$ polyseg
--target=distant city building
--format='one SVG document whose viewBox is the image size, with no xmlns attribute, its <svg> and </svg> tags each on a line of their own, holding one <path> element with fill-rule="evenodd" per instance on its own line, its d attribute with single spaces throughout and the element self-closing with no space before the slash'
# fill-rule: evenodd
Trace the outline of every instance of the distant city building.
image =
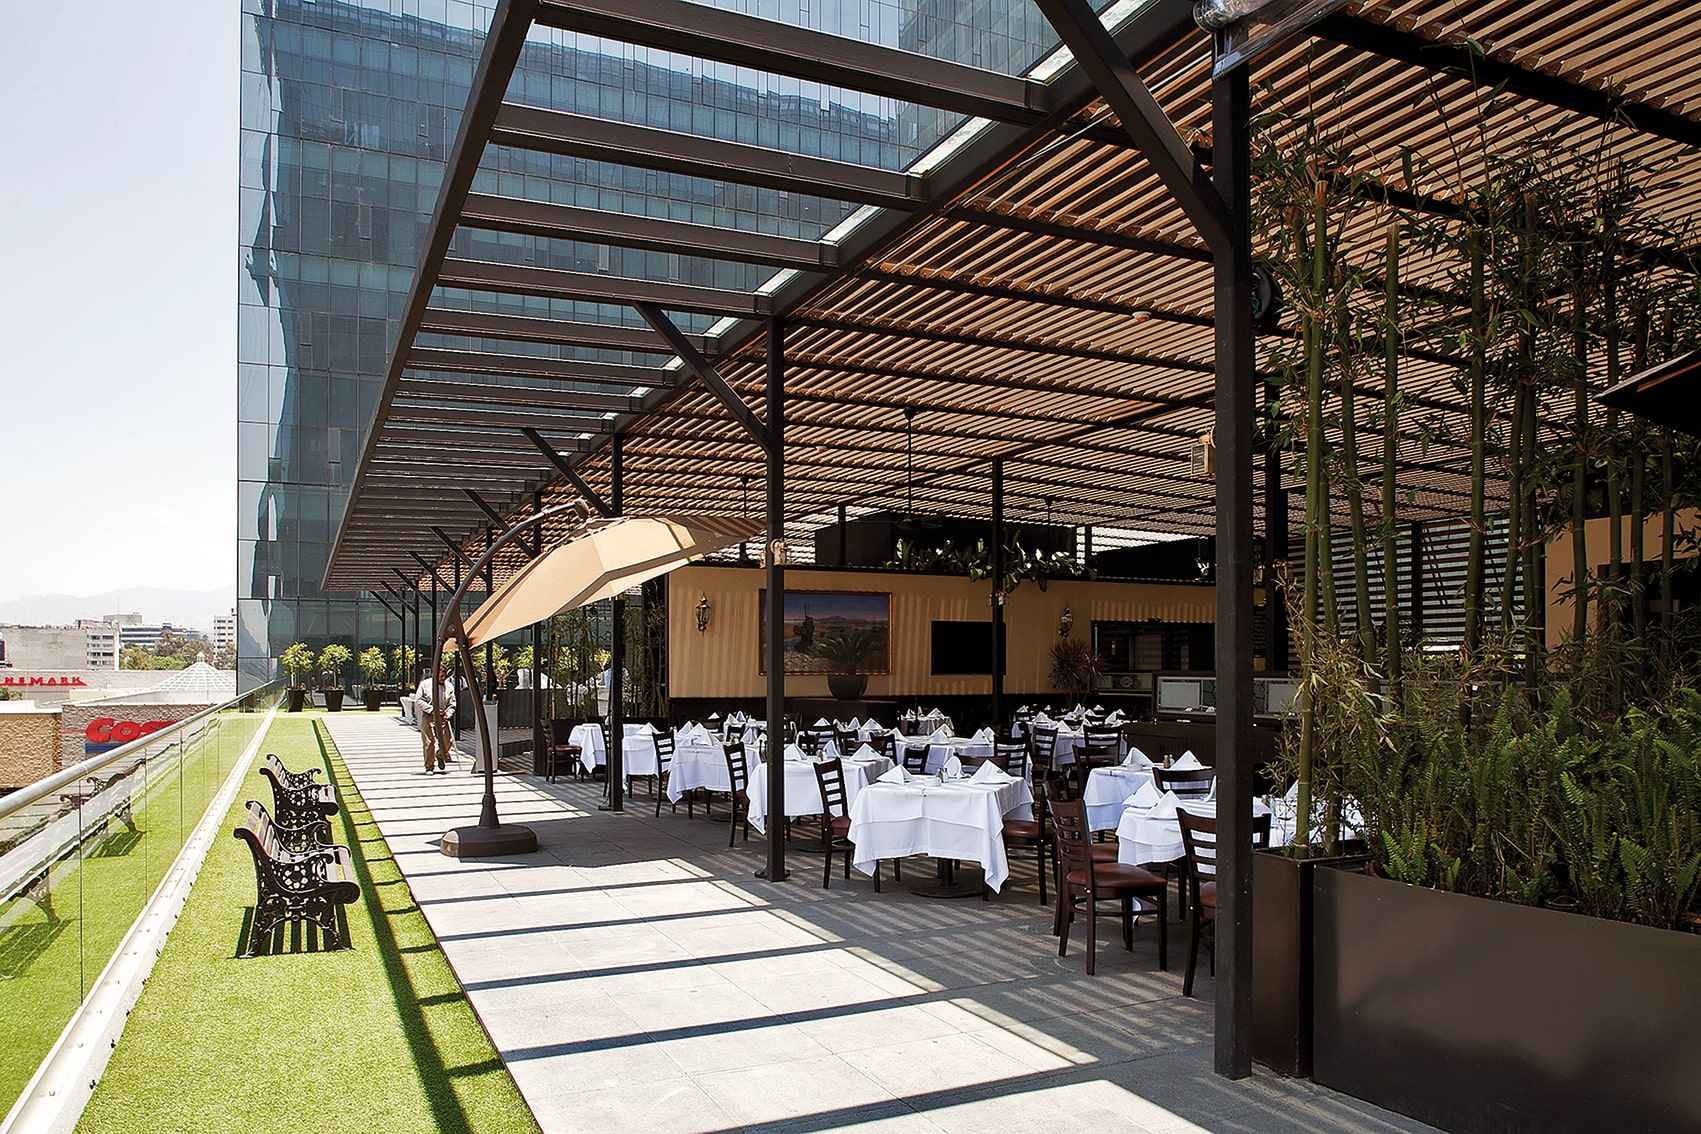
<svg viewBox="0 0 1701 1134">
<path fill-rule="evenodd" d="M 118 626 L 94 620 L 83 620 L 73 626 L 10 626 L 0 629 L 0 637 L 4 642 L 4 660 L 9 667 L 36 671 L 69 671 L 89 669 L 118 669 Z"/>
<path fill-rule="evenodd" d="M 207 634 L 201 630 L 179 626 L 167 622 L 156 625 L 124 625 L 119 627 L 120 647 L 135 645 L 151 650 L 156 648 L 162 636 L 169 634 L 177 639 L 189 638 L 207 640 Z"/>
<path fill-rule="evenodd" d="M 236 618 L 234 608 L 229 615 L 216 615 L 213 620 L 212 635 L 211 641 L 215 652 L 234 648 L 236 643 Z"/>
</svg>

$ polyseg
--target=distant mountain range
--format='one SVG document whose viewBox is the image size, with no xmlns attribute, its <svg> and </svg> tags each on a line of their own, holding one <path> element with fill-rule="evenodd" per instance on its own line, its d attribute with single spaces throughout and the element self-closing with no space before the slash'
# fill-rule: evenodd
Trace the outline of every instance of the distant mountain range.
<svg viewBox="0 0 1701 1134">
<path fill-rule="evenodd" d="M 170 623 L 211 633 L 213 616 L 230 613 L 235 601 L 235 587 L 233 583 L 228 589 L 188 590 L 143 587 L 83 596 L 61 594 L 35 595 L 0 602 L 0 624 L 29 625 L 55 625 L 74 624 L 80 618 L 97 618 L 116 613 L 139 613 L 146 624 Z"/>
</svg>

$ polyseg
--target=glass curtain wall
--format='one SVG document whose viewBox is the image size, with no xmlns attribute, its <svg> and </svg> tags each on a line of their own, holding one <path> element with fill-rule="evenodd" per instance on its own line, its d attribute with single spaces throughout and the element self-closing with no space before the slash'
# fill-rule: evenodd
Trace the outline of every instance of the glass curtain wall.
<svg viewBox="0 0 1701 1134">
<path fill-rule="evenodd" d="M 238 340 L 238 645 L 240 689 L 249 689 L 275 675 L 275 660 L 291 642 L 389 646 L 399 641 L 400 626 L 370 594 L 323 592 L 320 587 L 335 526 L 342 513 L 493 5 L 452 0 L 380 0 L 370 3 L 300 0 L 243 0 Z M 961 122 L 954 116 L 852 92 L 559 31 L 538 29 L 523 55 L 508 96 L 522 103 L 897 169 L 904 168 Z M 603 163 L 502 149 L 488 153 L 474 190 L 816 239 L 848 214 L 846 203 L 757 190 Z M 1024 72 L 1056 44 L 1049 27 L 1026 0 L 734 0 L 718 6 L 1012 73 Z M 452 255 L 747 289 L 759 286 L 772 269 L 559 241 L 462 231 Z M 473 309 L 638 324 L 635 314 L 622 308 L 446 291 L 439 302 Z M 567 359 L 656 363 L 660 356 L 535 347 L 536 354 Z M 421 336 L 419 346 L 479 347 L 477 341 Z M 710 321 L 696 317 L 685 328 L 704 331 Z"/>
</svg>

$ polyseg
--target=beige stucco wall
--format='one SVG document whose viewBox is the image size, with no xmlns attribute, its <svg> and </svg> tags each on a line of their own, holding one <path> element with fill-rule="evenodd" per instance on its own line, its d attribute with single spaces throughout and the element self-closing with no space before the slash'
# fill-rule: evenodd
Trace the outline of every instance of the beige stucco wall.
<svg viewBox="0 0 1701 1134">
<path fill-rule="evenodd" d="M 687 566 L 669 575 L 669 694 L 677 698 L 760 697 L 766 689 L 759 658 L 760 619 L 759 600 L 766 579 L 763 569 Z M 796 568 L 787 571 L 787 590 L 890 593 L 892 673 L 869 675 L 867 697 L 989 695 L 991 676 L 931 675 L 931 623 L 936 620 L 990 621 L 989 582 L 951 576 Z M 1005 689 L 1015 694 L 1048 690 L 1049 650 L 1065 605 L 1073 613 L 1073 636 L 1088 641 L 1093 620 L 1214 622 L 1215 588 L 1195 585 L 1052 581 L 1044 592 L 1028 581 L 1008 596 L 1005 609 L 1007 654 Z M 825 675 L 792 675 L 786 683 L 788 697 L 829 697 Z M 706 596 L 713 612 L 707 632 L 697 632 L 694 611 L 700 596 Z"/>
<path fill-rule="evenodd" d="M 16 788 L 32 784 L 58 770 L 59 740 L 59 713 L 45 708 L 34 710 L 0 710 L 0 788 Z"/>
<path fill-rule="evenodd" d="M 1546 608 L 1546 640 L 1551 648 L 1571 636 L 1574 620 L 1574 606 L 1569 597 L 1574 573 L 1574 558 L 1571 532 L 1566 528 L 1547 545 L 1545 556 Z M 1610 555 L 1611 520 L 1607 516 L 1585 521 L 1584 537 L 1587 560 L 1597 577 L 1605 574 Z M 1663 515 L 1656 513 L 1646 517 L 1643 530 L 1645 560 L 1657 568 L 1663 544 Z M 1676 514 L 1676 547 L 1692 546 L 1695 534 L 1701 527 L 1701 510 L 1684 510 Z M 1627 564 L 1630 560 L 1632 523 L 1626 515 L 1621 522 L 1622 553 Z"/>
</svg>

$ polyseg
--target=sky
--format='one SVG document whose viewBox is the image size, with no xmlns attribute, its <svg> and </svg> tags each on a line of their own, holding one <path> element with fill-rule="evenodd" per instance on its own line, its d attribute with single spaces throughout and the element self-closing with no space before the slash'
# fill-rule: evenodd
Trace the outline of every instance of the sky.
<svg viewBox="0 0 1701 1134">
<path fill-rule="evenodd" d="M 169 4 L 90 0 L 81 4 L 0 4 L 0 479 L 0 600 L 53 591 L 77 594 L 144 586 L 202 589 L 235 585 L 235 405 L 239 37 L 238 0 L 174 0 Z"/>
</svg>

